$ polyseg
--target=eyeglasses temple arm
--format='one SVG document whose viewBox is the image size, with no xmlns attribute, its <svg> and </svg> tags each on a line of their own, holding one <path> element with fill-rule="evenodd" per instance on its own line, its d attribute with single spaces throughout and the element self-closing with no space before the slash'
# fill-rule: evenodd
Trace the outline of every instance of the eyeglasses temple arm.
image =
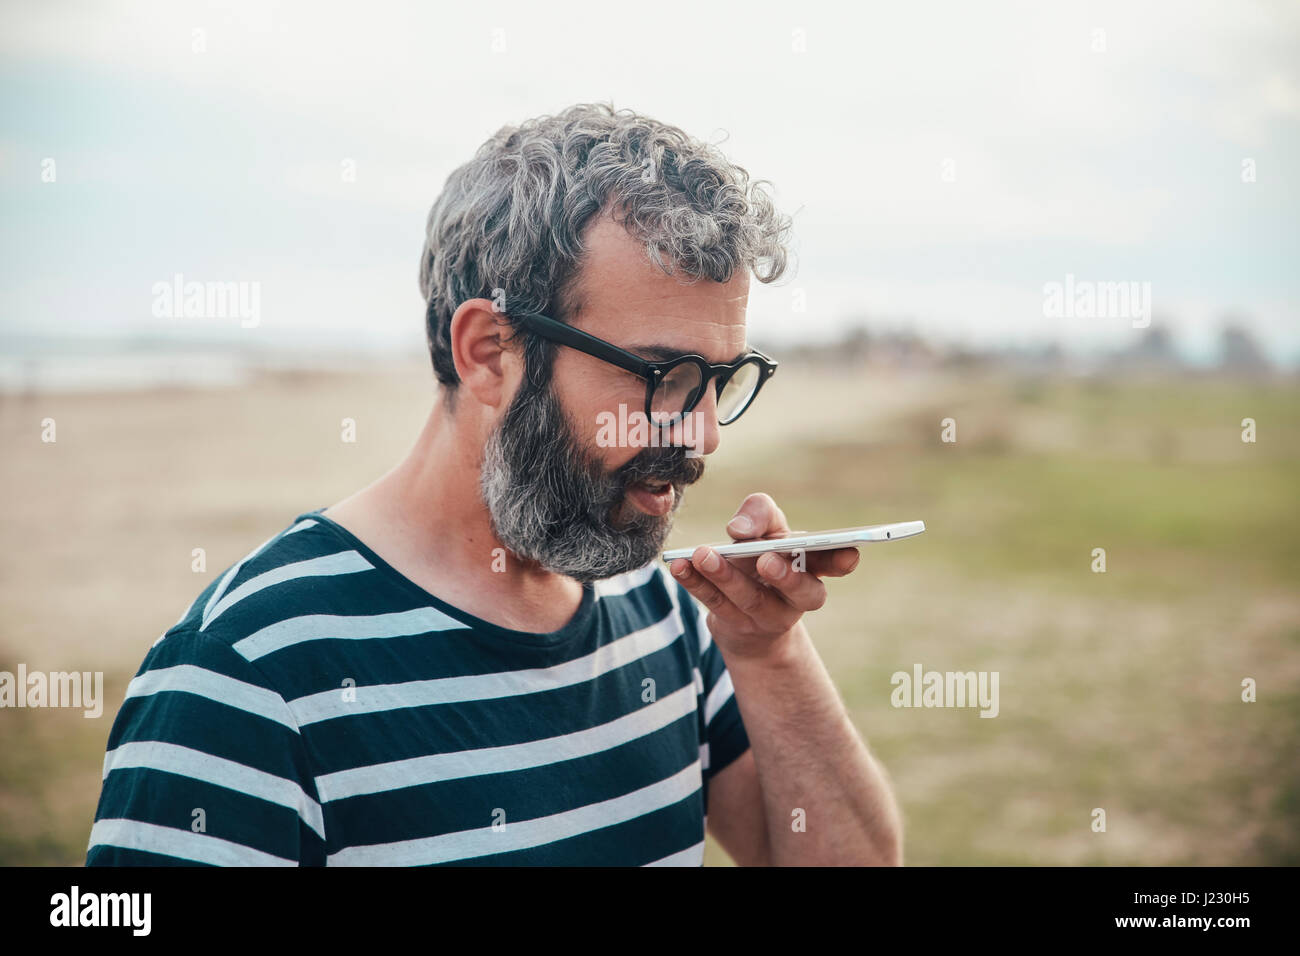
<svg viewBox="0 0 1300 956">
<path fill-rule="evenodd" d="M 521 322 L 546 338 L 575 348 L 602 359 L 649 380 L 654 378 L 653 369 L 650 363 L 631 353 L 580 330 L 543 315 L 531 314 L 518 317 Z"/>
</svg>

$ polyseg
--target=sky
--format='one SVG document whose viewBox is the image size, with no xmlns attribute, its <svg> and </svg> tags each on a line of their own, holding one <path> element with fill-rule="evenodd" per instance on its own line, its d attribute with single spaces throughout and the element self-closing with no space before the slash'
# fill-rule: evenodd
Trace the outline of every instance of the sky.
<svg viewBox="0 0 1300 956">
<path fill-rule="evenodd" d="M 579 102 L 609 101 L 686 129 L 770 185 L 777 205 L 794 216 L 795 268 L 775 286 L 752 282 L 748 318 L 752 343 L 828 340 L 864 318 L 874 329 L 911 329 L 959 345 L 1124 348 L 1146 332 L 1127 316 L 1047 315 L 1044 286 L 1065 281 L 1146 283 L 1153 325 L 1166 327 L 1189 356 L 1209 355 L 1226 315 L 1249 326 L 1276 362 L 1300 362 L 1300 3 L 1053 3 L 590 3 L 361 4 L 19 3 L 0 1 L 0 339 L 13 348 L 27 334 L 127 344 L 148 333 L 182 345 L 216 337 L 253 346 L 353 349 L 421 348 L 424 331 L 416 272 L 427 212 L 449 174 L 498 128 Z M 158 316 L 156 286 L 183 280 L 257 285 L 259 318 Z"/>
</svg>

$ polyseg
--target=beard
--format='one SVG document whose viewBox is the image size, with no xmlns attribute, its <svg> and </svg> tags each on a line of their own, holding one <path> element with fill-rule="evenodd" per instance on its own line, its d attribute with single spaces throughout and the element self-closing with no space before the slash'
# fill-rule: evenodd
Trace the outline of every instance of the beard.
<svg viewBox="0 0 1300 956">
<path fill-rule="evenodd" d="M 481 491 L 497 538 L 518 557 L 584 583 L 600 580 L 645 566 L 657 556 L 666 541 L 685 486 L 700 479 L 705 465 L 701 457 L 687 457 L 685 446 L 648 447 L 616 470 L 607 471 L 598 458 L 586 451 L 549 384 L 539 390 L 525 377 L 501 422 L 486 442 L 480 480 Z M 638 510 L 626 500 L 629 486 L 646 480 L 671 482 L 674 487 L 674 504 L 667 514 L 658 517 Z"/>
</svg>

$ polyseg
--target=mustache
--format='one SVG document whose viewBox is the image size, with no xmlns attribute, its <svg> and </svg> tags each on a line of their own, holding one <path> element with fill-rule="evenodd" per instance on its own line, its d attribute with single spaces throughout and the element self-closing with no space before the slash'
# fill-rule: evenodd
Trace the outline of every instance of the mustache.
<svg viewBox="0 0 1300 956">
<path fill-rule="evenodd" d="M 703 456 L 687 456 L 687 446 L 670 446 L 665 448 L 650 448 L 637 455 L 614 473 L 627 484 L 634 484 L 643 481 L 670 482 L 676 485 L 689 485 L 699 480 L 704 470 Z"/>
</svg>

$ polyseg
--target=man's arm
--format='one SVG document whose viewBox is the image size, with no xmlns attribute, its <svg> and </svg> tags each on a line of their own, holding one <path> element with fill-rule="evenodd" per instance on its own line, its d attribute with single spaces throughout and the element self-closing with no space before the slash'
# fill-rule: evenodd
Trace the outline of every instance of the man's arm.
<svg viewBox="0 0 1300 956">
<path fill-rule="evenodd" d="M 673 561 L 672 573 L 709 612 L 706 624 L 726 663 L 751 750 L 718 773 L 710 788 L 710 829 L 737 862 L 765 862 L 777 864 L 901 864 L 902 819 L 884 771 L 859 736 L 800 618 L 825 604 L 826 590 L 819 577 L 848 575 L 859 563 L 856 548 L 809 553 L 802 571 L 787 557 L 771 553 L 758 559 L 726 560 L 703 546 L 688 561 Z M 727 528 L 735 539 L 755 538 L 790 529 L 784 516 L 768 495 L 749 495 Z"/>
<path fill-rule="evenodd" d="M 788 658 L 757 666 L 743 660 L 727 663 L 751 749 L 717 774 L 710 786 L 709 830 L 738 865 L 900 865 L 902 861 L 901 819 L 884 770 L 860 739 L 804 627 L 800 624 Z"/>
<path fill-rule="evenodd" d="M 709 784 L 709 805 L 708 830 L 738 866 L 766 866 L 771 864 L 768 832 L 760 782 L 752 747 L 715 775 Z"/>
<path fill-rule="evenodd" d="M 324 865 L 326 861 L 323 816 L 298 726 L 282 696 L 257 669 L 222 640 L 187 628 L 176 628 L 151 649 L 128 691 L 110 732 L 104 764 L 102 787 L 88 844 L 86 866 L 232 865 L 242 866 Z"/>
</svg>

